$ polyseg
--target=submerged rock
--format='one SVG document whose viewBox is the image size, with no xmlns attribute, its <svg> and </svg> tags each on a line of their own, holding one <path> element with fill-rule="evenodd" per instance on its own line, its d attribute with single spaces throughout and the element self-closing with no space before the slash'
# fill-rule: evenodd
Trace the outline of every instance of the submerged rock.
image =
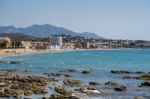
<svg viewBox="0 0 150 99">
<path fill-rule="evenodd" d="M 84 74 L 88 74 L 91 73 L 92 69 L 85 69 L 81 72 Z"/>
<path fill-rule="evenodd" d="M 147 99 L 145 97 L 141 96 L 138 96 L 134 97 L 134 99 Z"/>
<path fill-rule="evenodd" d="M 118 87 L 115 87 L 114 90 L 116 91 L 127 91 L 127 87 L 122 85 Z"/>
<path fill-rule="evenodd" d="M 115 82 L 109 81 L 105 83 L 105 85 L 114 87 L 119 86 L 119 84 Z"/>
<path fill-rule="evenodd" d="M 72 96 L 68 95 L 70 96 L 64 95 L 52 94 L 50 98 L 51 99 L 81 99 L 76 96 Z"/>
<path fill-rule="evenodd" d="M 66 93 L 66 91 L 64 87 L 62 86 L 56 86 L 54 89 L 57 93 L 64 94 Z"/>
<path fill-rule="evenodd" d="M 118 74 L 127 74 L 132 73 L 132 72 L 121 70 L 115 70 L 117 71 L 112 70 L 111 73 Z"/>
<path fill-rule="evenodd" d="M 150 87 L 150 82 L 142 82 L 140 86 L 138 87 Z"/>
<path fill-rule="evenodd" d="M 89 81 L 89 85 L 101 85 L 101 84 L 95 81 L 91 81 L 90 83 Z"/>
<path fill-rule="evenodd" d="M 136 76 L 137 77 L 129 76 L 124 76 L 123 79 L 131 79 L 144 80 L 150 80 L 150 74 L 144 74 L 146 75 Z"/>
<path fill-rule="evenodd" d="M 75 85 L 79 86 L 81 83 L 81 81 L 79 80 L 68 79 L 64 79 L 63 82 L 65 85 Z"/>
</svg>

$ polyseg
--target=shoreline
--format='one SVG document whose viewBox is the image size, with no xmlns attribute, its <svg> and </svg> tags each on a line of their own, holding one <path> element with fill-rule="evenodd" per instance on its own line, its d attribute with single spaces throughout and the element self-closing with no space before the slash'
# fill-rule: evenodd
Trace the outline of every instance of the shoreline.
<svg viewBox="0 0 150 99">
<path fill-rule="evenodd" d="M 106 49 L 100 48 L 98 49 L 59 49 L 53 50 L 49 49 L 43 50 L 39 49 L 41 50 L 35 49 L 37 50 L 29 49 L 0 49 L 0 59 L 4 58 L 5 57 L 18 56 L 31 55 L 35 54 L 50 53 L 61 52 L 76 51 L 80 51 L 93 50 L 97 50 L 95 51 L 102 50 L 140 50 L 142 49 L 128 48 L 122 48 L 116 49 L 114 48 L 110 49 Z"/>
</svg>

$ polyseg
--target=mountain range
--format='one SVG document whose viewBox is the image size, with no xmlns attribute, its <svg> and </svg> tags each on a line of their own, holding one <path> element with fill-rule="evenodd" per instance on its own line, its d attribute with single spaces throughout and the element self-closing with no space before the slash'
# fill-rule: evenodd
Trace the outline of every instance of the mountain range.
<svg viewBox="0 0 150 99">
<path fill-rule="evenodd" d="M 105 39 L 102 37 L 101 37 L 95 33 L 85 32 L 81 33 L 75 32 L 71 30 L 61 27 L 59 27 L 47 24 L 43 25 L 39 25 L 35 24 L 33 25 L 25 28 L 19 27 L 19 28 L 12 26 L 0 26 L 0 34 L 9 33 L 24 33 L 22 34 L 38 37 L 46 37 L 50 35 L 58 35 L 62 34 L 69 35 L 76 35 L 81 36 L 87 38 L 101 39 Z"/>
</svg>

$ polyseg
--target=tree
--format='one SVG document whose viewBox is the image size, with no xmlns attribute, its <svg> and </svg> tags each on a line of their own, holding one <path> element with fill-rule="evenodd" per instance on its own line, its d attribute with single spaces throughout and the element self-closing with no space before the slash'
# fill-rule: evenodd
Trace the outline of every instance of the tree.
<svg viewBox="0 0 150 99">
<path fill-rule="evenodd" d="M 3 41 L 0 45 L 0 47 L 5 49 L 6 48 L 8 47 L 8 41 Z"/>
</svg>

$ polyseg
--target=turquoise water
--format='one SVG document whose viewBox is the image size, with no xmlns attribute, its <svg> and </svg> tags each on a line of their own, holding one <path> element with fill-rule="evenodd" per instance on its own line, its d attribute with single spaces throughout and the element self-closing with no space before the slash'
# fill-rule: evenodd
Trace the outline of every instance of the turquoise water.
<svg viewBox="0 0 150 99">
<path fill-rule="evenodd" d="M 21 61 L 23 63 L 21 64 L 0 64 L 0 68 L 27 69 L 32 69 L 33 72 L 31 74 L 37 75 L 41 75 L 48 72 L 53 72 L 65 69 L 74 69 L 80 71 L 85 68 L 90 68 L 92 69 L 92 73 L 88 75 L 85 75 L 81 73 L 78 73 L 72 74 L 72 77 L 82 80 L 85 84 L 89 82 L 90 81 L 97 81 L 103 83 L 107 81 L 114 81 L 127 86 L 131 89 L 132 93 L 132 95 L 130 91 L 130 93 L 123 94 L 127 99 L 133 96 L 140 95 L 150 96 L 147 92 L 147 90 L 150 91 L 150 89 L 138 89 L 137 86 L 143 81 L 135 80 L 122 80 L 122 77 L 126 75 L 119 75 L 111 74 L 110 71 L 113 70 L 120 70 L 137 71 L 141 71 L 150 72 L 150 51 L 149 49 L 145 50 L 137 50 L 131 49 L 133 50 L 96 50 L 78 51 L 58 52 L 54 53 L 50 53 L 38 54 L 22 56 L 12 57 L 6 57 L 2 59 L 5 60 Z M 116 97 L 119 95 L 111 95 L 111 97 Z M 107 97 L 105 96 L 100 96 L 103 97 Z M 119 94 L 120 96 L 121 98 L 121 94 Z"/>
</svg>

